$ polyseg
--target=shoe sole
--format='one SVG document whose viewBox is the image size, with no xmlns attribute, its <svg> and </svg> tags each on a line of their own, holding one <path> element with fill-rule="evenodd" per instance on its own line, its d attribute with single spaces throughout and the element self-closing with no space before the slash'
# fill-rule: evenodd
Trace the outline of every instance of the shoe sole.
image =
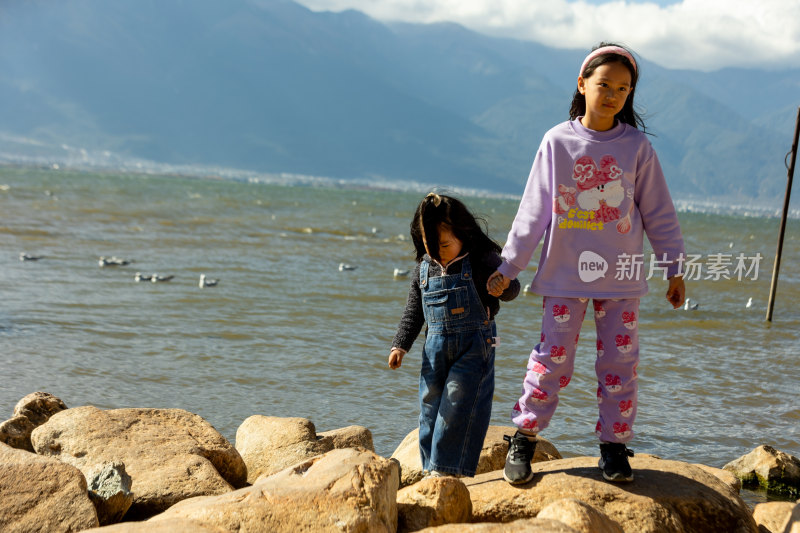
<svg viewBox="0 0 800 533">
<path fill-rule="evenodd" d="M 632 473 L 630 477 L 625 477 L 621 475 L 615 476 L 608 476 L 604 471 L 602 474 L 604 479 L 611 482 L 620 483 L 625 483 L 632 482 L 634 478 Z"/>
<path fill-rule="evenodd" d="M 533 479 L 534 475 L 533 471 L 527 478 L 520 480 L 515 481 L 508 478 L 504 471 L 503 476 L 504 480 L 508 482 L 509 484 L 514 485 L 519 485 L 527 483 Z"/>
<path fill-rule="evenodd" d="M 602 473 L 603 478 L 608 481 L 616 483 L 624 483 L 633 482 L 634 477 L 632 472 L 628 478 L 621 474 L 619 474 L 612 476 L 607 475 L 603 469 L 604 465 L 602 459 L 601 460 L 598 465 Z"/>
</svg>

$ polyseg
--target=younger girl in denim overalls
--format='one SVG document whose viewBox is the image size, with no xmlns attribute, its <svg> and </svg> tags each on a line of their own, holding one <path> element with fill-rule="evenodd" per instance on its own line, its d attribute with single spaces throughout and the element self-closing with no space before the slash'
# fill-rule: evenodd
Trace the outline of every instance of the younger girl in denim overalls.
<svg viewBox="0 0 800 533">
<path fill-rule="evenodd" d="M 395 338 L 389 360 L 390 368 L 397 368 L 424 325 L 428 324 L 423 348 L 419 390 L 420 411 L 419 424 L 420 453 L 423 468 L 430 475 L 474 476 L 490 419 L 494 384 L 494 366 L 496 331 L 493 319 L 499 308 L 498 298 L 489 295 L 486 289 L 487 278 L 501 262 L 499 246 L 488 238 L 464 204 L 451 197 L 430 193 L 419 205 L 411 225 L 411 234 L 415 245 L 418 264 L 412 281 L 406 308 Z M 519 293 L 519 282 L 515 282 L 499 298 L 506 301 L 512 299 Z"/>
</svg>

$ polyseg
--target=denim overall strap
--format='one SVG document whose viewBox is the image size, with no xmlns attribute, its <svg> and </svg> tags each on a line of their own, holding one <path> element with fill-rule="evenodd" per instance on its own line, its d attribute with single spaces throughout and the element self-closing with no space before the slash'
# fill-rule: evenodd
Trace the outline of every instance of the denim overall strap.
<svg viewBox="0 0 800 533">
<path fill-rule="evenodd" d="M 429 268 L 430 264 L 427 260 L 423 260 L 420 264 L 420 269 L 419 282 L 421 289 L 427 286 L 428 277 L 429 273 Z"/>
</svg>

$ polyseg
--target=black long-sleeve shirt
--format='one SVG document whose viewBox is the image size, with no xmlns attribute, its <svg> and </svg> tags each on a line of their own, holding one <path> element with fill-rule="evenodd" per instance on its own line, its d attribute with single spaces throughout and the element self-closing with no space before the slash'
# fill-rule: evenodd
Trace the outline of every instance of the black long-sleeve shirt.
<svg viewBox="0 0 800 533">
<path fill-rule="evenodd" d="M 500 301 L 510 301 L 518 296 L 520 289 L 520 282 L 516 279 L 512 280 L 509 286 L 498 299 L 487 292 L 486 285 L 488 278 L 495 271 L 502 261 L 498 254 L 493 252 L 482 257 L 477 257 L 470 255 L 474 284 L 481 302 L 488 309 L 491 320 L 499 313 Z M 418 336 L 425 322 L 419 280 L 420 264 L 418 263 L 413 272 L 406 306 L 391 347 L 400 348 L 408 352 Z M 461 272 L 463 258 L 448 265 L 444 274 L 440 263 L 430 260 L 429 276 L 433 277 L 456 274 Z"/>
</svg>

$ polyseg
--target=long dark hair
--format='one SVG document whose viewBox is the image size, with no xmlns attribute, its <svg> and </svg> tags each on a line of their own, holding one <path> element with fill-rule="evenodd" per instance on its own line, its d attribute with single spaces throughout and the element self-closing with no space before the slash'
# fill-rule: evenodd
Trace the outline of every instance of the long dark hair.
<svg viewBox="0 0 800 533">
<path fill-rule="evenodd" d="M 430 193 L 419 204 L 410 225 L 411 238 L 414 244 L 417 262 L 421 261 L 425 254 L 429 252 L 432 259 L 440 260 L 439 253 L 439 225 L 444 224 L 462 244 L 462 253 L 469 252 L 473 254 L 482 255 L 491 252 L 501 253 L 502 249 L 496 242 L 489 238 L 479 221 L 486 227 L 486 221 L 474 216 L 463 202 L 453 197 L 434 193 Z M 425 245 L 427 241 L 427 251 Z"/>
<path fill-rule="evenodd" d="M 646 133 L 646 129 L 643 118 L 634 108 L 635 88 L 639 78 L 638 70 L 627 57 L 614 53 L 609 53 L 594 57 L 580 74 L 585 79 L 589 78 L 600 65 L 615 62 L 622 63 L 631 73 L 631 84 L 630 91 L 623 108 L 614 118 L 618 121 L 632 126 Z M 586 103 L 585 96 L 576 88 L 570 108 L 570 121 L 586 114 Z M 625 49 L 633 55 L 627 48 L 615 43 L 602 42 L 591 50 L 608 46 L 617 46 Z M 637 60 L 637 66 L 641 63 Z"/>
</svg>

